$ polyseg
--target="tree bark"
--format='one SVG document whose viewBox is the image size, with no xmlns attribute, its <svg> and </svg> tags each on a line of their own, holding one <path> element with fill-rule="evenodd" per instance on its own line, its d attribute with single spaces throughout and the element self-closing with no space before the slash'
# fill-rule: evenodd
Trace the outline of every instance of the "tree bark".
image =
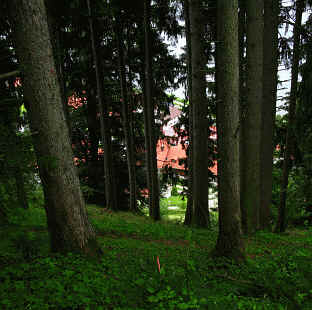
<svg viewBox="0 0 312 310">
<path fill-rule="evenodd" d="M 209 132 L 207 116 L 208 112 L 206 92 L 206 70 L 205 55 L 203 41 L 203 37 L 205 30 L 205 25 L 202 13 L 203 8 L 200 0 L 193 0 L 189 4 L 191 42 L 192 82 L 192 116 L 193 120 L 192 133 L 192 152 L 193 184 L 192 188 L 193 206 L 193 215 L 192 220 L 195 225 L 201 227 L 209 227 L 208 195 L 208 144 Z"/>
<path fill-rule="evenodd" d="M 286 229 L 286 204 L 287 196 L 288 178 L 291 165 L 291 155 L 293 151 L 295 138 L 294 128 L 295 122 L 296 104 L 298 84 L 298 73 L 300 57 L 300 31 L 304 6 L 304 0 L 297 0 L 296 5 L 296 19 L 294 27 L 294 36 L 292 65 L 291 78 L 291 84 L 290 97 L 288 111 L 288 121 L 286 137 L 286 146 L 284 154 L 283 169 L 281 184 L 280 197 L 280 201 L 278 213 L 278 221 L 274 231 L 278 232 L 284 232 Z"/>
<path fill-rule="evenodd" d="M 98 53 L 98 45 L 96 41 L 94 26 L 91 9 L 90 0 L 87 0 L 88 11 L 89 17 L 89 23 L 91 39 L 92 46 L 93 60 L 95 68 L 97 87 L 98 96 L 100 113 L 101 137 L 103 145 L 104 151 L 104 163 L 105 185 L 105 193 L 106 203 L 107 207 L 115 211 L 118 209 L 117 198 L 115 175 L 114 167 L 111 148 L 111 138 L 110 129 L 108 125 L 108 117 L 107 104 L 104 97 L 104 93 L 102 77 L 99 58 Z"/>
<path fill-rule="evenodd" d="M 243 168 L 244 164 L 243 151 L 244 140 L 243 133 L 243 124 L 245 116 L 246 108 L 246 45 L 245 41 L 246 35 L 246 7 L 245 0 L 239 0 L 238 27 L 239 49 L 239 95 L 240 117 L 239 131 L 240 135 L 239 147 L 240 169 L 240 189 L 244 188 Z M 242 227 L 245 227 L 246 225 L 244 216 L 242 216 Z M 242 199 L 243 195 L 240 195 L 240 204 L 242 207 Z"/>
<path fill-rule="evenodd" d="M 134 142 L 133 133 L 131 129 L 129 113 L 134 113 L 129 107 L 130 105 L 128 100 L 128 96 L 127 85 L 123 51 L 125 48 L 123 42 L 123 29 L 121 25 L 117 23 L 116 28 L 117 45 L 119 64 L 119 71 L 121 91 L 122 103 L 122 122 L 125 138 L 129 179 L 130 199 L 130 211 L 134 212 L 138 211 L 137 205 L 136 192 L 136 176 L 135 163 Z"/>
<path fill-rule="evenodd" d="M 88 254 L 95 254 L 97 249 L 94 230 L 89 222 L 74 163 L 69 134 L 62 105 L 62 98 L 54 61 L 52 47 L 48 28 L 46 11 L 43 0 L 12 0 L 10 4 L 10 12 L 12 16 L 12 24 L 17 52 L 21 65 L 23 76 L 24 99 L 27 103 L 27 110 L 29 114 L 31 127 L 44 193 L 46 205 L 45 206 L 52 251 L 63 252 L 76 251 Z"/>
<path fill-rule="evenodd" d="M 66 119 L 70 137 L 72 136 L 72 131 L 69 111 L 68 100 L 66 94 L 64 76 L 64 69 L 63 54 L 61 44 L 60 33 L 61 33 L 58 13 L 55 9 L 52 1 L 45 0 L 45 2 L 47 13 L 47 18 L 52 47 L 53 49 L 55 64 L 61 92 L 62 98 L 63 107 Z"/>
<path fill-rule="evenodd" d="M 188 192 L 187 193 L 187 206 L 185 216 L 184 225 L 191 225 L 192 221 L 193 213 L 193 188 L 192 190 L 193 182 L 193 170 L 192 157 L 193 153 L 192 146 L 192 132 L 193 124 L 192 101 L 192 64 L 191 62 L 192 58 L 190 28 L 189 3 L 189 0 L 184 0 L 183 4 L 184 4 L 185 31 L 186 41 L 186 50 L 187 54 L 186 58 L 187 64 L 187 93 L 186 100 L 188 100 L 189 108 L 189 122 L 188 139 L 189 139 L 187 165 L 188 166 L 187 175 Z"/>
<path fill-rule="evenodd" d="M 222 256 L 232 258 L 238 261 L 244 260 L 244 247 L 242 237 L 241 223 L 240 200 L 239 155 L 239 61 L 238 34 L 238 4 L 237 0 L 232 1 L 224 0 L 218 0 L 217 35 L 217 59 L 216 63 L 217 77 L 217 121 L 218 143 L 218 196 L 219 218 L 219 233 L 216 248 L 216 254 Z"/>
<path fill-rule="evenodd" d="M 147 154 L 148 159 L 149 163 L 148 168 L 150 172 L 149 175 L 149 206 L 149 214 L 155 221 L 160 220 L 159 195 L 158 173 L 157 170 L 157 161 L 156 146 L 155 129 L 154 110 L 155 108 L 153 94 L 153 84 L 152 65 L 150 25 L 150 0 L 144 0 L 144 22 L 145 44 L 145 97 L 144 95 L 146 113 L 145 122 L 146 135 L 148 139 L 148 143 L 146 144 Z"/>
<path fill-rule="evenodd" d="M 246 107 L 244 117 L 243 124 L 243 148 L 242 146 L 243 158 L 242 176 L 243 180 L 241 190 L 241 206 L 244 226 L 243 229 L 246 234 L 256 231 L 260 226 L 260 213 L 261 191 L 261 166 L 260 168 L 261 161 L 260 154 L 261 154 L 262 104 L 263 48 L 263 0 L 246 1 L 247 27 L 247 63 L 246 86 Z"/>
<path fill-rule="evenodd" d="M 262 113 L 261 156 L 261 194 L 260 217 L 260 229 L 268 229 L 270 226 L 270 218 L 271 212 L 270 210 L 272 198 L 272 184 L 273 162 L 273 138 L 275 122 L 276 105 L 277 85 L 278 55 L 278 29 L 279 7 L 278 1 L 272 0 L 264 0 L 264 24 L 263 47 L 263 106 Z"/>
<path fill-rule="evenodd" d="M 97 109 L 96 98 L 90 93 L 87 98 L 87 113 L 88 135 L 88 143 L 90 143 L 90 151 L 88 163 L 88 185 L 93 188 L 97 188 L 97 186 L 100 174 L 98 171 L 98 158 L 99 136 L 98 131 L 99 123 L 97 117 Z"/>
</svg>

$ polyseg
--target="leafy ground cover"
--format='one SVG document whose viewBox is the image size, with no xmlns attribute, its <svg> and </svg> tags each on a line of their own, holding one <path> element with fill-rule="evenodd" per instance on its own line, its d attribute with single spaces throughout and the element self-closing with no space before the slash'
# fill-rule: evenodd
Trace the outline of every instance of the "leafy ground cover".
<svg viewBox="0 0 312 310">
<path fill-rule="evenodd" d="M 98 240 L 103 250 L 103 256 L 97 260 L 91 260 L 75 254 L 61 255 L 50 255 L 48 251 L 48 235 L 46 229 L 44 210 L 32 207 L 29 211 L 23 211 L 16 217 L 14 225 L 0 228 L 0 309 L 168 309 L 312 309 L 312 271 L 311 267 L 312 247 L 312 231 L 295 229 L 281 235 L 262 232 L 246 239 L 247 263 L 240 267 L 229 261 L 213 258 L 210 253 L 214 247 L 217 236 L 216 224 L 211 230 L 191 229 L 167 220 L 158 223 L 154 223 L 144 216 L 137 216 L 127 213 L 114 214 L 91 204 L 88 208 L 89 215 L 98 235 Z"/>
</svg>

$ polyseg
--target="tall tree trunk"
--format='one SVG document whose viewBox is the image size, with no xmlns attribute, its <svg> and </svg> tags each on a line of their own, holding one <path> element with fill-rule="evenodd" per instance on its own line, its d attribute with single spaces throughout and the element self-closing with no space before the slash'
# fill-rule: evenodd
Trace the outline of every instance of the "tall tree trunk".
<svg viewBox="0 0 312 310">
<path fill-rule="evenodd" d="M 246 1 L 247 25 L 247 59 L 246 94 L 246 106 L 244 118 L 242 123 L 243 127 L 243 159 L 242 176 L 243 180 L 241 190 L 242 213 L 244 226 L 243 227 L 244 233 L 251 233 L 259 229 L 261 193 L 260 181 L 261 179 L 261 160 L 260 156 L 261 152 L 262 106 L 262 87 L 263 65 L 263 0 L 255 0 L 253 1 Z"/>
<path fill-rule="evenodd" d="M 123 29 L 120 24 L 116 24 L 116 28 L 117 44 L 119 64 L 119 72 L 121 89 L 122 105 L 122 122 L 125 138 L 126 149 L 127 155 L 128 173 L 129 177 L 130 199 L 130 211 L 134 212 L 138 211 L 137 207 L 136 192 L 136 179 L 135 162 L 133 131 L 131 130 L 129 113 L 133 114 L 133 111 L 129 109 L 128 95 L 126 77 L 125 67 L 124 60 L 124 55 L 123 51 L 125 48 L 123 42 Z"/>
<path fill-rule="evenodd" d="M 286 146 L 284 154 L 283 169 L 281 184 L 280 197 L 280 201 L 278 215 L 278 221 L 275 230 L 277 232 L 284 232 L 286 229 L 286 203 L 287 195 L 288 179 L 291 163 L 290 158 L 293 151 L 295 138 L 294 127 L 295 122 L 296 104 L 298 84 L 298 70 L 300 58 L 300 29 L 302 20 L 302 16 L 304 8 L 304 0 L 297 0 L 296 5 L 296 19 L 294 29 L 294 36 L 292 64 L 291 79 L 291 86 L 289 103 L 288 112 L 288 121 L 286 139 Z"/>
<path fill-rule="evenodd" d="M 53 50 L 56 69 L 57 74 L 61 91 L 63 107 L 67 123 L 69 130 L 70 138 L 72 130 L 69 111 L 68 102 L 68 98 L 66 97 L 66 93 L 64 77 L 64 68 L 63 53 L 61 45 L 61 39 L 60 20 L 58 14 L 60 13 L 56 10 L 52 1 L 45 0 L 45 3 L 47 11 L 47 18 L 50 36 Z"/>
<path fill-rule="evenodd" d="M 100 114 L 101 136 L 104 149 L 104 163 L 105 185 L 105 189 L 106 205 L 113 210 L 117 210 L 118 208 L 114 166 L 113 161 L 111 147 L 111 138 L 110 129 L 108 125 L 108 118 L 107 103 L 104 98 L 104 93 L 102 77 L 99 58 L 98 53 L 98 45 L 96 41 L 96 37 L 94 32 L 94 26 L 92 16 L 92 12 L 90 4 L 90 0 L 87 0 L 88 11 L 89 17 L 89 23 L 91 39 L 92 47 L 93 59 L 95 67 L 98 97 L 99 102 Z"/>
<path fill-rule="evenodd" d="M 246 49 L 246 45 L 245 41 L 246 35 L 246 7 L 245 0 L 239 0 L 238 27 L 239 51 L 239 96 L 240 118 L 239 132 L 240 134 L 239 148 L 240 168 L 240 189 L 244 188 L 243 168 L 244 164 L 243 151 L 244 140 L 243 133 L 243 127 L 244 127 L 243 123 L 245 118 L 246 108 Z M 245 219 L 246 217 L 242 215 L 242 227 L 246 227 Z M 243 195 L 240 195 L 240 204 L 242 207 L 242 199 Z"/>
<path fill-rule="evenodd" d="M 87 113 L 88 135 L 88 143 L 90 143 L 90 151 L 88 163 L 88 185 L 93 188 L 97 187 L 99 175 L 98 170 L 98 153 L 99 141 L 98 126 L 97 111 L 96 98 L 89 93 L 87 100 Z"/>
<path fill-rule="evenodd" d="M 190 21 L 189 12 L 189 0 L 183 0 L 184 7 L 185 29 L 187 56 L 186 60 L 187 62 L 187 92 L 186 101 L 188 98 L 189 110 L 189 126 L 188 135 L 189 143 L 187 151 L 188 151 L 187 166 L 188 166 L 187 177 L 188 190 L 187 195 L 187 206 L 185 216 L 184 224 L 189 226 L 192 222 L 193 212 L 193 188 L 192 190 L 193 182 L 193 175 L 192 152 L 193 154 L 192 145 L 192 132 L 193 124 L 192 101 L 192 94 L 191 96 L 192 88 L 192 66 L 191 59 L 192 61 L 191 50 Z"/>
<path fill-rule="evenodd" d="M 275 121 L 276 106 L 277 84 L 278 56 L 278 28 L 279 6 L 279 2 L 275 0 L 264 0 L 264 24 L 263 47 L 263 104 L 262 113 L 261 148 L 261 194 L 260 217 L 260 229 L 268 229 L 270 225 L 270 209 L 272 198 L 272 184 L 273 162 L 273 137 Z"/>
<path fill-rule="evenodd" d="M 193 135 L 192 140 L 192 152 L 193 184 L 192 189 L 193 195 L 193 215 L 192 220 L 195 225 L 202 227 L 209 227 L 208 194 L 208 144 L 209 132 L 207 116 L 208 110 L 206 92 L 206 70 L 205 55 L 203 41 L 203 37 L 205 30 L 205 25 L 202 13 L 203 9 L 201 0 L 194 0 L 189 3 L 190 27 L 191 36 L 192 82 L 192 91 L 191 91 L 193 122 L 192 131 Z"/>
<path fill-rule="evenodd" d="M 144 0 L 144 21 L 145 43 L 145 103 L 146 112 L 147 116 L 146 118 L 147 124 L 145 122 L 145 128 L 149 127 L 145 135 L 148 135 L 149 145 L 146 145 L 147 151 L 147 155 L 149 159 L 149 163 L 148 167 L 150 171 L 149 193 L 150 199 L 150 203 L 149 208 L 150 216 L 155 220 L 160 220 L 159 195 L 159 188 L 157 166 L 156 142 L 155 131 L 154 109 L 155 109 L 153 94 L 153 86 L 152 63 L 151 47 L 150 10 L 150 0 Z"/>
<path fill-rule="evenodd" d="M 217 116 L 218 150 L 219 157 L 218 166 L 218 195 L 219 217 L 219 233 L 215 252 L 219 255 L 229 257 L 239 261 L 244 259 L 244 248 L 242 238 L 241 222 L 240 201 L 239 154 L 239 61 L 238 34 L 238 4 L 237 0 L 232 1 L 224 0 L 218 0 L 217 35 L 217 60 L 216 64 L 217 76 Z"/>
<path fill-rule="evenodd" d="M 10 2 L 10 12 L 12 16 L 12 23 L 17 52 L 22 67 L 24 96 L 29 114 L 32 133 L 45 197 L 48 227 L 50 235 L 52 250 L 60 252 L 77 251 L 88 254 L 95 254 L 96 247 L 95 234 L 88 220 L 84 200 L 80 188 L 79 180 L 74 165 L 70 139 L 62 103 L 62 98 L 54 60 L 48 28 L 46 11 L 43 0 L 15 0 Z"/>
</svg>

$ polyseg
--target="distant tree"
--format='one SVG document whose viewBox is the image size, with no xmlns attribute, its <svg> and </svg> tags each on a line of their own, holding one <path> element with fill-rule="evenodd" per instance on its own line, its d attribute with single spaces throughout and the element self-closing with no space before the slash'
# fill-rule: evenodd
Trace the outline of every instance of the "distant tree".
<svg viewBox="0 0 312 310">
<path fill-rule="evenodd" d="M 193 165 L 192 161 L 193 155 L 192 130 L 193 126 L 192 99 L 192 61 L 191 40 L 190 27 L 189 4 L 189 0 L 183 0 L 185 25 L 186 49 L 186 53 L 187 73 L 187 93 L 186 100 L 188 100 L 189 129 L 188 136 L 189 142 L 188 146 L 187 159 L 187 184 L 188 188 L 187 197 L 187 206 L 185 216 L 184 224 L 189 226 L 192 222 L 193 212 L 193 191 L 192 187 L 193 183 Z"/>
<path fill-rule="evenodd" d="M 272 198 L 272 184 L 273 162 L 273 136 L 274 130 L 276 109 L 277 81 L 278 57 L 278 37 L 279 15 L 279 2 L 272 0 L 264 0 L 264 21 L 263 44 L 263 96 L 261 140 L 261 189 L 260 222 L 260 229 L 268 228 L 270 224 L 270 209 Z"/>
<path fill-rule="evenodd" d="M 302 81 L 300 84 L 299 98 L 296 111 L 296 140 L 300 154 L 301 163 L 299 165 L 296 156 L 294 157 L 296 168 L 302 169 L 303 180 L 303 184 L 301 187 L 302 193 L 298 193 L 303 201 L 301 212 L 304 211 L 304 216 L 308 215 L 312 219 L 312 145 L 312 98 L 311 94 L 312 80 L 312 43 L 310 39 L 309 41 L 305 43 L 305 49 L 307 54 L 305 62 L 301 71 L 302 73 Z"/>
<path fill-rule="evenodd" d="M 216 254 L 234 259 L 240 261 L 244 259 L 244 254 L 241 225 L 240 198 L 239 159 L 239 59 L 238 36 L 238 1 L 219 0 L 217 6 L 217 52 L 216 73 L 217 81 L 217 121 L 218 143 L 218 197 L 219 219 L 219 233 L 216 248 Z"/>
<path fill-rule="evenodd" d="M 98 53 L 98 48 L 99 44 L 97 36 L 95 34 L 94 24 L 92 16 L 92 10 L 90 0 L 87 0 L 89 19 L 90 34 L 92 46 L 93 61 L 94 61 L 96 77 L 97 85 L 97 91 L 99 103 L 100 113 L 101 137 L 104 149 L 104 163 L 105 185 L 105 193 L 106 205 L 113 210 L 118 210 L 117 201 L 116 174 L 114 170 L 114 165 L 112 155 L 111 142 L 111 138 L 110 129 L 108 125 L 108 114 L 107 103 L 104 97 L 103 81 L 102 76 L 102 70 Z"/>
<path fill-rule="evenodd" d="M 286 139 L 286 146 L 284 154 L 283 167 L 283 171 L 281 183 L 280 197 L 280 201 L 278 213 L 278 221 L 274 231 L 279 232 L 284 232 L 286 229 L 286 202 L 287 194 L 288 178 L 291 165 L 291 156 L 293 154 L 295 139 L 294 129 L 296 109 L 296 105 L 298 90 L 298 78 L 300 55 L 300 40 L 301 36 L 300 33 L 302 18 L 303 11 L 305 7 L 305 0 L 296 0 L 296 17 L 293 34 L 293 55 L 292 59 L 291 80 L 291 87 L 289 100 L 288 115 L 288 121 Z"/>
<path fill-rule="evenodd" d="M 80 188 L 79 180 L 74 165 L 69 133 L 62 104 L 62 98 L 54 61 L 51 41 L 48 28 L 47 17 L 44 0 L 23 1 L 10 1 L 11 26 L 13 27 L 17 54 L 20 62 L 23 79 L 24 98 L 27 105 L 36 154 L 45 198 L 45 207 L 52 251 L 61 252 L 76 251 L 88 254 L 95 254 L 97 249 L 94 230 L 88 220 L 84 200 Z"/>
<path fill-rule="evenodd" d="M 154 102 L 155 90 L 153 83 L 152 62 L 151 37 L 150 20 L 151 0 L 144 0 L 144 19 L 145 51 L 145 72 L 144 76 L 145 80 L 144 85 L 144 107 L 145 119 L 144 124 L 146 139 L 146 145 L 148 177 L 149 203 L 149 216 L 155 220 L 160 220 L 159 195 L 159 188 L 157 166 L 156 143 L 154 114 L 155 112 L 155 106 Z"/>
<path fill-rule="evenodd" d="M 242 118 L 242 137 L 243 144 L 241 153 L 243 166 L 241 170 L 241 205 L 243 221 L 243 229 L 245 233 L 250 233 L 260 228 L 260 221 L 261 183 L 260 184 L 261 160 L 260 156 L 261 152 L 262 105 L 263 47 L 263 0 L 255 0 L 253 1 L 246 1 L 247 31 L 247 48 L 246 55 L 247 59 L 246 76 L 246 102 Z"/>
<path fill-rule="evenodd" d="M 122 108 L 122 122 L 125 139 L 125 143 L 127 156 L 128 173 L 129 177 L 130 201 L 130 205 L 129 209 L 133 212 L 137 212 L 136 189 L 136 165 L 134 149 L 134 140 L 130 114 L 132 114 L 131 106 L 129 102 L 129 98 L 127 85 L 126 74 L 124 59 L 124 50 L 125 50 L 123 34 L 124 30 L 122 21 L 118 20 L 116 16 L 116 24 L 115 29 L 116 35 L 118 56 L 119 70 L 119 76 L 121 88 Z M 121 14 L 118 15 L 121 16 Z"/>
</svg>

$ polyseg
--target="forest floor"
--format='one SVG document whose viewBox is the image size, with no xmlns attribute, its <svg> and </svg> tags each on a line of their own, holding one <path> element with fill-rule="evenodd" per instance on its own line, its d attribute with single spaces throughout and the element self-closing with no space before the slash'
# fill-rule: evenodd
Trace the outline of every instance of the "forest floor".
<svg viewBox="0 0 312 310">
<path fill-rule="evenodd" d="M 96 261 L 72 253 L 65 256 L 49 254 L 47 233 L 44 209 L 32 207 L 27 211 L 21 211 L 10 226 L 0 227 L 0 309 L 58 309 L 222 309 L 312 309 L 312 229 L 291 229 L 283 234 L 260 232 L 251 237 L 245 237 L 247 263 L 239 266 L 230 261 L 215 258 L 210 254 L 215 245 L 217 236 L 217 226 L 215 221 L 210 230 L 187 228 L 178 221 L 164 220 L 155 224 L 146 216 L 138 216 L 128 213 L 112 213 L 93 205 L 89 205 L 88 210 L 90 218 L 98 234 L 98 241 L 104 251 L 102 257 Z M 166 203 L 162 203 L 162 212 L 167 220 L 171 212 L 177 213 L 177 209 L 166 211 Z"/>
</svg>

